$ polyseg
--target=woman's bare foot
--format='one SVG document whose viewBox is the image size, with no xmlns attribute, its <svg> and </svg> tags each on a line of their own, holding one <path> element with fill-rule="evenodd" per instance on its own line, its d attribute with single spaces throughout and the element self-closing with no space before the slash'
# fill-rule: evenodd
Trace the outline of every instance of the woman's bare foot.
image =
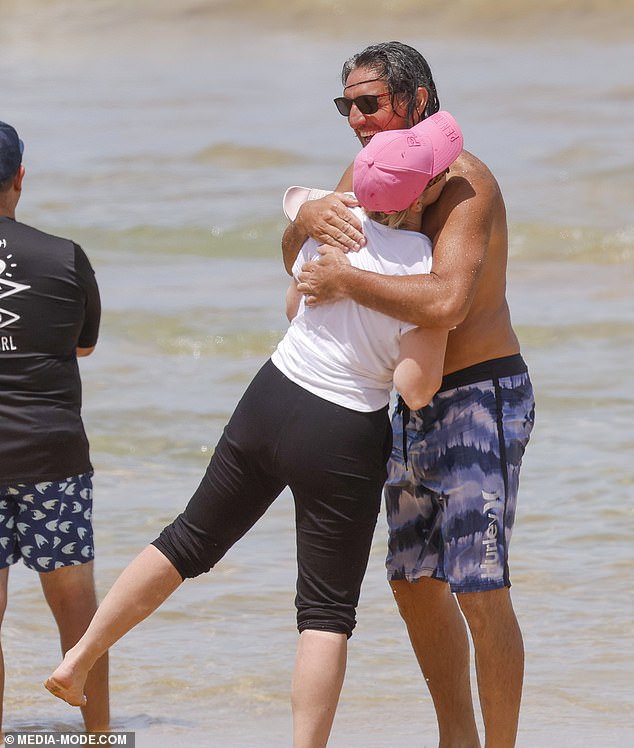
<svg viewBox="0 0 634 748">
<path fill-rule="evenodd" d="M 85 705 L 87 701 L 84 691 L 84 687 L 87 676 L 87 672 L 83 673 L 76 670 L 67 664 L 65 659 L 61 664 L 54 672 L 44 683 L 45 688 L 51 693 L 71 705 L 80 707 Z"/>
</svg>

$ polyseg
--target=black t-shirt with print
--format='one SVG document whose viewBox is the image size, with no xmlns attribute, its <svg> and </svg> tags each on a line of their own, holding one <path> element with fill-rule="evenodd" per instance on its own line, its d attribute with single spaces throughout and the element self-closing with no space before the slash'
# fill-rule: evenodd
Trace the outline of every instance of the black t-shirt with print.
<svg viewBox="0 0 634 748">
<path fill-rule="evenodd" d="M 90 348 L 96 344 L 101 312 L 99 292 L 92 267 L 81 247 L 69 240 L 47 234 L 6 217 L 0 217 L 0 485 L 57 480 L 91 470 L 88 442 L 81 418 L 81 381 L 76 355 L 76 347 Z"/>
</svg>

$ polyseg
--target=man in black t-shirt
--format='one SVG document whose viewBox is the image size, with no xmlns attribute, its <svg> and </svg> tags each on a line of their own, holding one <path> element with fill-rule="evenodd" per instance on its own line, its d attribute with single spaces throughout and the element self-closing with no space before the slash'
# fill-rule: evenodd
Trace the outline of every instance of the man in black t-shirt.
<svg viewBox="0 0 634 748">
<path fill-rule="evenodd" d="M 83 634 L 97 606 L 93 572 L 92 473 L 88 443 L 81 417 L 81 384 L 77 357 L 91 354 L 96 344 L 100 319 L 100 299 L 94 272 L 82 248 L 71 241 L 50 235 L 15 220 L 15 210 L 20 197 L 24 175 L 22 160 L 23 144 L 14 128 L 0 121 L 0 623 L 6 609 L 9 567 L 20 560 L 39 573 L 44 594 L 58 626 L 63 651 L 70 649 Z M 108 664 L 106 655 L 92 671 L 86 688 L 87 702 L 82 711 L 87 731 L 109 730 Z M 4 665 L 0 649 L 0 726 L 4 678 Z"/>
</svg>

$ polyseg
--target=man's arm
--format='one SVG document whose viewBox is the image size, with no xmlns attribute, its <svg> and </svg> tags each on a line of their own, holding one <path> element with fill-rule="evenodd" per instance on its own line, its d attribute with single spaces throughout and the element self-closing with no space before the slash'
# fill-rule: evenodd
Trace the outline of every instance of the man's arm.
<svg viewBox="0 0 634 748">
<path fill-rule="evenodd" d="M 391 316 L 420 326 L 450 329 L 460 324 L 467 315 L 477 287 L 482 268 L 486 260 L 493 223 L 494 210 L 500 210 L 501 196 L 493 176 L 478 178 L 476 189 L 463 176 L 456 176 L 448 181 L 437 204 L 433 205 L 435 223 L 441 227 L 435 232 L 432 272 L 428 275 L 398 276 L 385 276 L 354 268 L 338 253 L 327 247 L 320 248 L 321 258 L 319 262 L 306 263 L 300 274 L 298 290 L 305 295 L 306 304 L 326 303 L 347 297 L 361 304 Z"/>
<path fill-rule="evenodd" d="M 285 267 L 290 276 L 293 264 L 302 245 L 309 236 L 321 243 L 327 243 L 340 247 L 345 251 L 351 250 L 356 251 L 366 243 L 362 233 L 360 221 L 348 208 L 358 205 L 355 198 L 350 195 L 339 192 L 334 192 L 320 199 L 306 201 L 300 208 L 294 221 L 289 224 L 282 237 L 282 253 Z"/>
<path fill-rule="evenodd" d="M 101 317 L 101 302 L 99 289 L 93 269 L 87 256 L 81 247 L 74 242 L 75 269 L 79 282 L 85 295 L 84 302 L 84 316 L 82 328 L 79 334 L 76 347 L 76 356 L 81 357 L 91 355 L 97 343 Z"/>
</svg>

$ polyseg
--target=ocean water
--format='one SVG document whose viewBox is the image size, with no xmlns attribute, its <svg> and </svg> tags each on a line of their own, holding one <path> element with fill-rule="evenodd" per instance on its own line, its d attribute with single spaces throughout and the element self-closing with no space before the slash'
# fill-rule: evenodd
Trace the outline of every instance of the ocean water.
<svg viewBox="0 0 634 748">
<path fill-rule="evenodd" d="M 509 302 L 537 393 L 537 423 L 524 462 L 519 508 L 510 559 L 514 602 L 525 637 L 527 664 L 518 747 L 553 746 L 620 748 L 634 744 L 633 558 L 634 406 L 631 383 L 634 360 L 633 103 L 632 3 L 545 2 L 380 2 L 370 16 L 360 2 L 163 2 L 2 0 L 3 92 L 0 119 L 14 123 L 25 142 L 26 183 L 17 218 L 80 241 L 95 266 L 104 304 L 101 339 L 93 356 L 82 361 L 85 418 L 95 467 L 96 574 L 102 596 L 128 561 L 179 511 L 194 490 L 224 425 L 245 387 L 284 332 L 283 298 L 287 282 L 280 260 L 281 196 L 289 184 L 331 187 L 358 150 L 355 138 L 330 101 L 340 93 L 340 65 L 349 55 L 376 41 L 397 37 L 423 51 L 434 70 L 442 104 L 462 123 L 467 147 L 493 168 L 506 197 L 510 225 Z M 188 582 L 153 616 L 116 646 L 111 654 L 113 728 L 136 731 L 137 746 L 277 747 L 291 744 L 289 692 L 296 637 L 294 618 L 294 541 L 291 497 L 285 492 L 266 516 L 208 576 Z M 434 713 L 384 577 L 385 523 L 380 520 L 349 654 L 348 672 L 330 745 L 339 748 L 437 745 Z M 9 608 L 1 631 L 6 664 L 5 729 L 81 729 L 79 712 L 50 697 L 39 685 L 59 660 L 54 626 L 33 573 L 18 565 L 11 572 Z"/>
</svg>

